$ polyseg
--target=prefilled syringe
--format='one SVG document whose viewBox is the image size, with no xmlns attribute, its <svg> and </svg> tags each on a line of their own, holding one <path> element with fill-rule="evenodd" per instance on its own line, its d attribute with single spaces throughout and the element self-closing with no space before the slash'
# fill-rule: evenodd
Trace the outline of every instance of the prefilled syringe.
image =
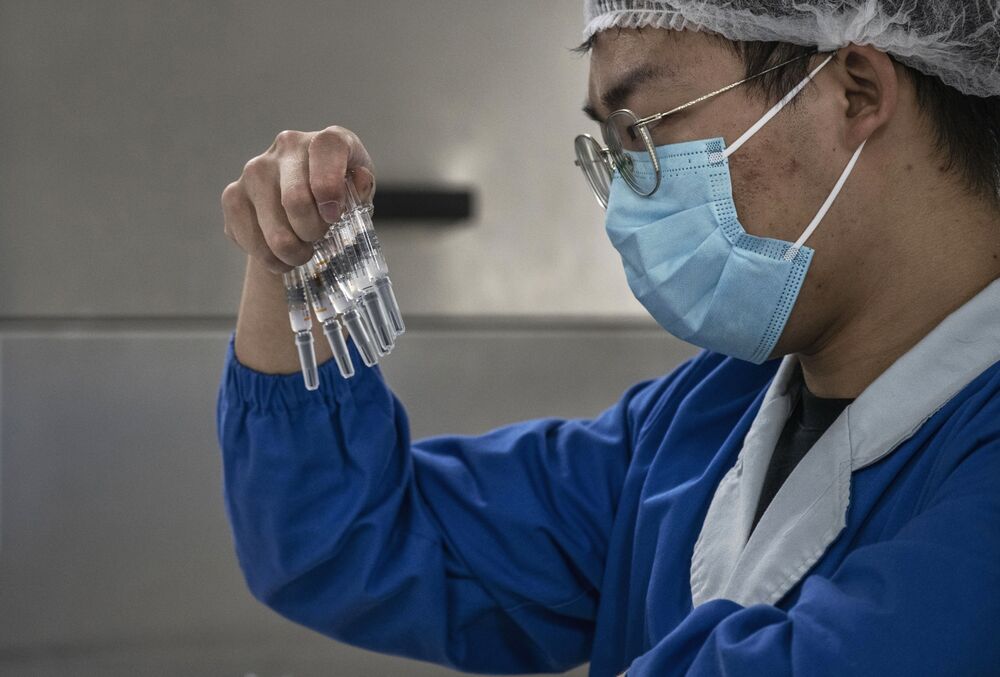
<svg viewBox="0 0 1000 677">
<path fill-rule="evenodd" d="M 318 267 L 319 277 L 328 300 L 348 331 L 365 365 L 372 366 L 378 362 L 378 355 L 369 329 L 366 325 L 364 311 L 352 297 L 352 290 L 348 280 L 343 256 L 335 238 L 329 233 L 328 236 L 314 244 L 315 251 L 314 260 L 322 264 Z"/>
<path fill-rule="evenodd" d="M 343 255 L 342 258 L 352 295 L 364 310 L 380 355 L 387 355 L 394 346 L 394 335 L 387 315 L 372 281 L 366 270 L 363 262 L 359 255 L 359 246 L 347 216 L 334 226 L 333 237 Z"/>
<path fill-rule="evenodd" d="M 352 181 L 346 180 L 346 208 L 341 222 L 348 221 L 357 245 L 358 256 L 382 304 L 394 335 L 401 335 L 406 331 L 389 276 L 389 270 L 379 241 L 374 229 L 372 218 L 373 206 L 364 202 L 357 193 Z"/>
<path fill-rule="evenodd" d="M 326 263 L 318 252 L 303 268 L 307 295 L 317 320 L 322 323 L 324 334 L 327 339 L 341 375 L 345 378 L 349 378 L 354 375 L 354 369 L 344 336 L 342 326 L 336 310 L 331 303 L 325 290 L 325 286 L 320 275 L 320 271 L 325 269 Z"/>
<path fill-rule="evenodd" d="M 295 341 L 305 386 L 309 390 L 316 390 L 319 386 L 319 381 L 312 332 L 312 323 L 304 278 L 301 269 L 297 267 L 283 275 L 283 281 L 285 286 L 289 317 L 292 330 L 295 334 Z"/>
</svg>

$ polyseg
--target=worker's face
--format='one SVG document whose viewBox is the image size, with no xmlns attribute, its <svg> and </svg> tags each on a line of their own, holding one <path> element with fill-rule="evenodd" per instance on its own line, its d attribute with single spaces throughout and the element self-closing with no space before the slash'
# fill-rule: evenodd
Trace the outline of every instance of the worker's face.
<svg viewBox="0 0 1000 677">
<path fill-rule="evenodd" d="M 750 234 L 793 242 L 801 235 L 835 185 L 846 163 L 837 144 L 836 91 L 832 86 L 823 92 L 825 79 L 818 76 L 813 87 L 808 88 L 729 159 L 736 207 L 742 225 Z M 668 67 L 665 75 L 638 85 L 617 107 L 631 109 L 639 118 L 666 111 L 744 78 L 745 66 L 725 45 L 701 33 L 655 29 L 611 29 L 598 35 L 591 56 L 588 101 L 602 120 L 611 112 L 601 98 L 639 66 L 649 63 Z M 846 190 L 807 244 L 817 251 L 796 305 L 773 356 L 802 351 L 821 341 L 839 301 L 835 291 L 852 268 L 851 254 L 862 240 L 851 241 L 857 220 L 845 198 Z M 668 118 L 651 129 L 655 146 L 718 137 L 731 144 L 758 120 L 772 106 L 744 85 Z"/>
</svg>

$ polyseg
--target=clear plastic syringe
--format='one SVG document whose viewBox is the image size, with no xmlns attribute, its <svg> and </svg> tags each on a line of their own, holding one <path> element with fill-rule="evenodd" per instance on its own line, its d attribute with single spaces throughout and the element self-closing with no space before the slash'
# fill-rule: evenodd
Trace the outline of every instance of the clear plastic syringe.
<svg viewBox="0 0 1000 677">
<path fill-rule="evenodd" d="M 365 365 L 372 366 L 378 362 L 378 354 L 366 323 L 365 313 L 352 298 L 352 291 L 346 278 L 343 256 L 335 240 L 329 236 L 315 243 L 314 247 L 316 252 L 314 259 L 320 264 L 317 269 L 326 296 L 347 329 Z"/>
<path fill-rule="evenodd" d="M 341 255 L 338 259 L 343 262 L 343 269 L 349 292 L 363 310 L 380 355 L 387 355 L 394 346 L 394 335 L 390 327 L 388 318 L 381 304 L 379 297 L 358 256 L 358 248 L 349 224 L 346 218 L 334 225 L 330 239 L 334 241 Z"/>
<path fill-rule="evenodd" d="M 300 267 L 283 274 L 290 323 L 295 336 L 295 341 L 306 390 L 316 390 L 319 386 L 319 381 L 312 332 L 312 325 L 305 283 Z"/>
<path fill-rule="evenodd" d="M 390 323 L 393 334 L 398 336 L 404 333 L 405 329 L 400 310 L 393 291 L 388 268 L 380 243 L 375 232 L 372 220 L 373 206 L 364 202 L 358 194 L 351 180 L 346 180 L 346 208 L 342 220 L 348 220 L 358 249 L 358 255 L 378 295 Z"/>
<path fill-rule="evenodd" d="M 318 252 L 313 258 L 303 266 L 307 295 L 317 320 L 322 323 L 324 334 L 327 339 L 341 375 L 345 378 L 351 378 L 354 374 L 354 369 L 337 312 L 331 303 L 326 292 L 319 271 L 325 267 L 325 262 Z"/>
</svg>

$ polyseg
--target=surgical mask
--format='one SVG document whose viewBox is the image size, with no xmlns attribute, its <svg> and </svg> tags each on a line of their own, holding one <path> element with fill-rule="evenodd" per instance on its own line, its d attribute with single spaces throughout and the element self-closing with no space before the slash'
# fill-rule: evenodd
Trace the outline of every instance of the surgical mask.
<svg viewBox="0 0 1000 677">
<path fill-rule="evenodd" d="M 739 221 L 733 200 L 728 158 L 783 109 L 833 57 L 822 63 L 729 148 L 721 137 L 655 147 L 662 178 L 658 189 L 648 197 L 637 196 L 616 171 L 612 178 L 606 217 L 606 232 L 621 256 L 629 285 L 634 295 L 661 326 L 676 337 L 703 348 L 758 364 L 768 359 L 782 333 L 815 253 L 804 244 L 829 210 L 857 162 L 865 143 L 860 145 L 816 217 L 795 243 L 749 235 Z M 637 174 L 656 171 L 647 153 L 626 151 L 631 157 Z"/>
</svg>

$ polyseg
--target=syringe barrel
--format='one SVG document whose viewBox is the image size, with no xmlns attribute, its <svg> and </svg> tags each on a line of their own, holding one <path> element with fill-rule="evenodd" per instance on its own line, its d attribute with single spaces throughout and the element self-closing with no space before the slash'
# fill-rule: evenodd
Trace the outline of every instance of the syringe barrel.
<svg viewBox="0 0 1000 677">
<path fill-rule="evenodd" d="M 327 288 L 321 273 L 327 267 L 323 264 L 315 265 L 311 260 L 305 267 L 303 275 L 306 285 L 307 295 L 316 318 L 322 324 L 337 316 L 337 310 L 328 295 Z"/>
<path fill-rule="evenodd" d="M 342 254 L 334 254 L 329 250 L 325 250 L 324 265 L 318 270 L 322 286 L 330 305 L 337 314 L 343 314 L 352 303 L 350 294 L 354 293 L 348 284 L 342 272 L 343 260 Z"/>
<path fill-rule="evenodd" d="M 304 382 L 307 390 L 316 390 L 319 386 L 319 380 L 313 341 L 313 337 L 310 330 L 300 331 L 295 334 L 295 341 L 299 357 L 300 364 Z"/>
<path fill-rule="evenodd" d="M 320 270 L 320 274 L 324 288 L 328 294 L 333 294 L 342 292 L 337 270 L 338 262 L 335 258 L 331 257 L 326 261 L 324 266 Z"/>
<path fill-rule="evenodd" d="M 389 321 L 393 333 L 397 336 L 405 333 L 405 327 L 395 295 L 392 288 L 392 283 L 388 276 L 384 276 L 375 280 L 375 289 L 383 306 Z"/>
<path fill-rule="evenodd" d="M 358 257 L 362 262 L 368 275 L 373 279 L 388 274 L 388 268 L 383 256 L 380 243 L 371 224 L 370 220 L 366 219 L 367 214 L 359 210 L 355 210 L 345 217 L 350 223 L 358 249 Z"/>
<path fill-rule="evenodd" d="M 324 323 L 323 327 L 325 335 L 330 346 L 340 372 L 344 379 L 350 378 L 355 374 L 354 369 L 340 322 L 336 317 Z"/>
<path fill-rule="evenodd" d="M 342 279 L 345 295 L 354 299 L 360 299 L 362 290 L 367 286 L 369 277 L 363 261 L 359 256 L 359 247 L 347 220 L 342 220 L 336 227 L 336 234 L 335 238 L 338 243 L 339 255 L 337 259 L 339 264 L 338 273 Z"/>
<path fill-rule="evenodd" d="M 342 315 L 342 319 L 365 365 L 370 366 L 377 364 L 378 356 L 372 340 L 369 335 L 361 315 L 356 307 L 353 307 Z"/>
<path fill-rule="evenodd" d="M 286 298 L 290 323 L 293 331 L 298 332 L 311 330 L 311 318 L 305 285 L 301 271 L 297 268 L 284 274 L 283 279 L 286 290 Z"/>
</svg>

